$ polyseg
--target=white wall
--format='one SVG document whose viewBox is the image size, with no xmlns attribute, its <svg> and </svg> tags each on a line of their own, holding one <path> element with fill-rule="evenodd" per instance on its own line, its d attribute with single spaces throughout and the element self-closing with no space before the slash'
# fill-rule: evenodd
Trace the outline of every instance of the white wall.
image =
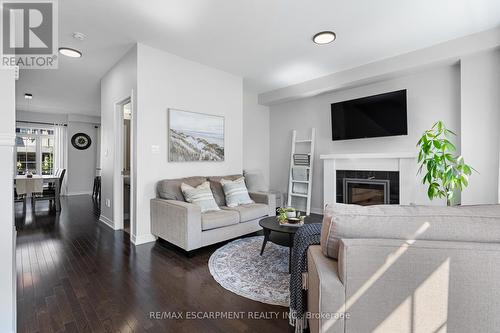
<svg viewBox="0 0 500 333">
<path fill-rule="evenodd" d="M 464 57 L 461 61 L 461 69 L 462 133 L 462 152 L 466 162 L 478 170 L 479 174 L 472 174 L 470 185 L 462 194 L 462 204 L 493 204 L 498 203 L 499 179 L 499 155 L 500 147 L 499 143 L 500 111 L 500 51 L 494 50 Z"/>
<path fill-rule="evenodd" d="M 243 166 L 244 170 L 257 170 L 263 173 L 265 186 L 269 187 L 270 161 L 270 116 L 269 107 L 258 104 L 258 94 L 244 87 L 243 96 Z"/>
<path fill-rule="evenodd" d="M 101 220 L 116 229 L 119 214 L 114 203 L 119 198 L 114 184 L 122 181 L 115 157 L 118 145 L 117 131 L 114 127 L 116 113 L 115 104 L 127 98 L 133 90 L 133 117 L 135 121 L 132 140 L 135 151 L 134 165 L 135 173 L 131 181 L 136 193 L 132 195 L 132 219 L 136 221 L 136 226 L 132 225 L 131 238 L 136 245 L 156 239 L 150 234 L 150 199 L 156 197 L 156 184 L 160 179 L 199 175 L 220 175 L 241 173 L 243 168 L 242 101 L 242 79 L 232 75 L 176 56 L 144 45 L 138 44 L 107 73 L 101 81 L 101 141 L 102 196 Z M 225 116 L 225 162 L 169 163 L 167 157 L 167 108 L 172 108 Z M 111 207 L 105 206 L 108 198 L 111 202 Z M 160 149 L 156 153 L 156 145 Z"/>
<path fill-rule="evenodd" d="M 156 184 L 160 179 L 199 175 L 221 175 L 241 173 L 243 168 L 242 101 L 242 79 L 222 71 L 214 69 L 138 43 L 137 85 L 138 89 L 137 108 L 137 221 L 136 244 L 150 239 L 150 199 L 156 196 Z M 167 157 L 167 111 L 170 107 L 190 111 L 225 116 L 225 162 L 215 162 L 169 163 Z M 159 146 L 159 152 L 154 152 L 151 146 Z"/>
<path fill-rule="evenodd" d="M 68 142 L 68 160 L 67 181 L 67 195 L 92 194 L 93 183 L 96 172 L 97 144 L 99 144 L 96 136 L 97 132 L 96 125 L 83 122 L 68 122 L 68 140 L 69 142 L 73 135 L 79 133 L 84 133 L 90 136 L 92 142 L 90 147 L 85 150 L 79 150 L 74 148 L 72 144 Z"/>
<path fill-rule="evenodd" d="M 137 91 L 137 48 L 134 46 L 101 80 L 101 149 L 100 153 L 102 182 L 101 189 L 101 221 L 103 221 L 113 228 L 118 221 L 114 221 L 114 200 L 117 195 L 113 185 L 115 180 L 121 185 L 121 178 L 120 169 L 115 166 L 115 153 L 118 153 L 117 148 L 117 132 L 115 128 L 116 104 L 131 96 L 132 93 Z M 109 208 L 106 203 L 108 199 L 110 203 Z M 135 96 L 132 97 L 135 102 Z M 130 181 L 134 182 L 134 178 Z M 135 111 L 135 104 L 133 108 Z"/>
<path fill-rule="evenodd" d="M 4 161 L 15 161 L 13 156 L 15 139 L 15 89 L 14 70 L 0 69 L 0 109 L 2 113 L 0 125 L 0 156 L 4 162 L 0 164 L 0 188 L 4 189 L 0 192 L 0 197 L 1 227 L 0 236 L 0 267 L 2 267 L 2 272 L 0 275 L 0 332 L 16 332 L 16 306 L 15 235 L 13 209 L 13 185 L 14 163 L 9 163 Z"/>
<path fill-rule="evenodd" d="M 271 149 L 271 187 L 286 192 L 288 183 L 288 176 L 292 129 L 297 129 L 299 137 L 307 137 L 312 126 L 316 128 L 316 145 L 315 164 L 313 172 L 312 211 L 320 212 L 323 204 L 323 166 L 319 158 L 319 154 L 365 152 L 369 153 L 386 152 L 417 152 L 415 145 L 419 137 L 425 129 L 430 128 L 436 120 L 443 120 L 449 128 L 460 132 L 460 84 L 459 67 L 455 65 L 430 68 L 420 72 L 392 79 L 350 89 L 342 90 L 276 105 L 270 107 Z M 401 89 L 407 89 L 408 111 L 408 124 L 409 132 L 407 136 L 364 139 L 332 142 L 331 137 L 330 103 L 337 102 Z M 417 203 L 428 203 L 425 193 L 425 188 L 420 188 L 416 196 Z"/>
</svg>

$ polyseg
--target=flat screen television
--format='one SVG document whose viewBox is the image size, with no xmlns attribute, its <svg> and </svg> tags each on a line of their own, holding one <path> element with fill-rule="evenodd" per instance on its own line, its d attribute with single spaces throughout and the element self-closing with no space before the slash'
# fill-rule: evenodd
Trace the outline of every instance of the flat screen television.
<svg viewBox="0 0 500 333">
<path fill-rule="evenodd" d="M 347 101 L 345 101 L 331 104 L 332 141 L 390 136 L 407 135 L 407 104 L 406 89 Z"/>
</svg>

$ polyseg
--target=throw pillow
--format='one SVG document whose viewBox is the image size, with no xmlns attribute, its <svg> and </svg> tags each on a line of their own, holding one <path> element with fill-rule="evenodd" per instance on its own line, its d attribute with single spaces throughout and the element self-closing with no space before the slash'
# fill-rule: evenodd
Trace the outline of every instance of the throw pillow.
<svg viewBox="0 0 500 333">
<path fill-rule="evenodd" d="M 197 187 L 193 187 L 185 183 L 181 183 L 181 189 L 185 198 L 187 202 L 192 203 L 200 207 L 202 213 L 210 211 L 216 211 L 220 210 L 216 203 L 210 188 L 210 184 L 207 180 Z"/>
<path fill-rule="evenodd" d="M 244 176 L 233 181 L 225 179 L 221 179 L 220 182 L 223 188 L 225 196 L 227 207 L 235 207 L 239 205 L 246 204 L 255 203 L 250 197 L 247 190 Z"/>
</svg>

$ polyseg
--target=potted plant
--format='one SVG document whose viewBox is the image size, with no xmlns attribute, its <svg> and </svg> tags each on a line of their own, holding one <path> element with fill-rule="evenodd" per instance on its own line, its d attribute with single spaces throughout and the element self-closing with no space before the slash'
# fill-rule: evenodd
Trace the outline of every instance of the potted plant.
<svg viewBox="0 0 500 333">
<path fill-rule="evenodd" d="M 280 223 L 284 223 L 285 222 L 290 218 L 292 218 L 296 217 L 296 210 L 292 207 L 281 207 L 277 209 L 277 214 L 278 212 L 277 218 Z"/>
<path fill-rule="evenodd" d="M 425 131 L 416 146 L 419 147 L 418 162 L 420 164 L 418 174 L 424 174 L 423 183 L 428 185 L 427 196 L 432 200 L 435 198 L 446 198 L 447 205 L 451 207 L 457 189 L 461 191 L 469 185 L 469 177 L 472 173 L 473 168 L 465 163 L 463 157 L 456 154 L 456 147 L 449 139 L 457 134 L 446 128 L 442 121 L 438 121 L 433 125 L 431 129 Z"/>
</svg>

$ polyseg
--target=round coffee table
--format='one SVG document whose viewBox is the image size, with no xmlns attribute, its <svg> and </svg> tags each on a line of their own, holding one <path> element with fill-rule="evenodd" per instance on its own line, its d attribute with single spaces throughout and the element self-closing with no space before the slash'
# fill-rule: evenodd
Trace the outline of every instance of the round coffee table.
<svg viewBox="0 0 500 333">
<path fill-rule="evenodd" d="M 270 216 L 260 220 L 259 224 L 263 229 L 264 235 L 264 239 L 261 250 L 260 255 L 262 255 L 264 251 L 267 242 L 270 241 L 276 244 L 290 248 L 289 249 L 289 274 L 291 271 L 291 258 L 293 245 L 294 241 L 294 237 L 296 232 L 300 227 L 283 226 L 278 223 L 276 216 Z M 314 218 L 306 217 L 304 223 L 311 223 L 318 222 Z"/>
</svg>

